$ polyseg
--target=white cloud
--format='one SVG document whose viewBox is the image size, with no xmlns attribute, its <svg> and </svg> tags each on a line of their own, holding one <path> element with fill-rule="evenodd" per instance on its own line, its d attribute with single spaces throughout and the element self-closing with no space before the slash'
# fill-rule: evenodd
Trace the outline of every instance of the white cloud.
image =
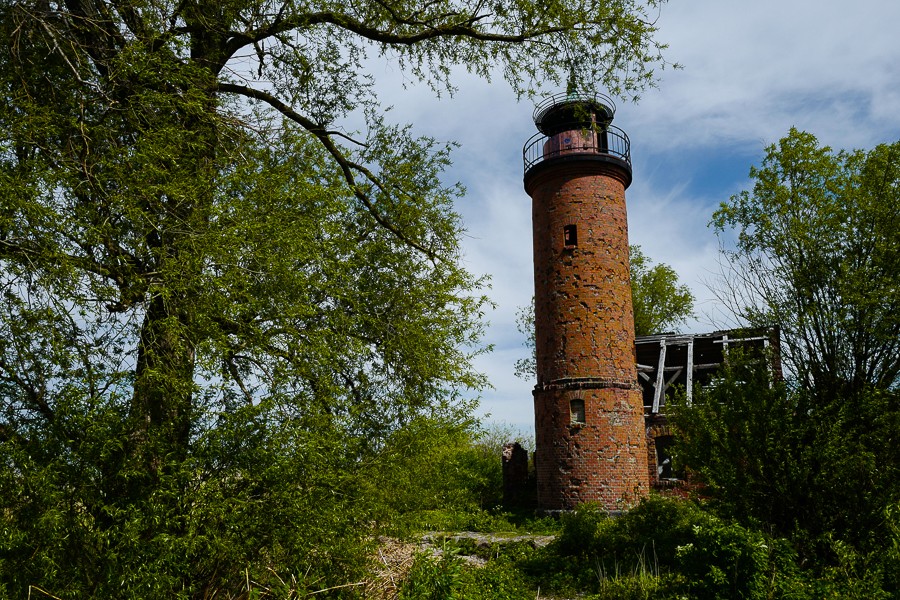
<svg viewBox="0 0 900 600">
<path fill-rule="evenodd" d="M 863 0 L 850 4 L 829 0 L 824 2 L 763 0 L 739 5 L 712 0 L 696 0 L 666 4 L 659 22 L 661 38 L 670 42 L 669 56 L 685 65 L 683 70 L 665 72 L 659 90 L 648 93 L 642 103 L 628 110 L 641 125 L 646 125 L 655 145 L 675 144 L 673 133 L 692 133 L 696 144 L 723 143 L 761 138 L 769 142 L 779 138 L 792 124 L 818 132 L 829 143 L 862 143 L 883 133 L 886 125 L 896 137 L 900 122 L 897 112 L 882 109 L 897 94 L 899 48 L 894 24 L 900 21 L 900 3 L 872 0 Z M 877 125 L 873 107 L 879 107 Z"/>
</svg>

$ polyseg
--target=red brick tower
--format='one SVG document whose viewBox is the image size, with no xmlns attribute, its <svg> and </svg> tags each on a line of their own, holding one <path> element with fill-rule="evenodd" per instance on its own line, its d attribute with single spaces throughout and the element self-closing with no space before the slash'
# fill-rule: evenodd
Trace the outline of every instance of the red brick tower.
<svg viewBox="0 0 900 600">
<path fill-rule="evenodd" d="M 625 190 L 632 178 L 628 137 L 613 125 L 614 104 L 606 96 L 565 94 L 548 99 L 537 107 L 533 118 L 540 133 L 526 143 L 524 187 L 532 199 L 535 283 L 535 318 L 537 381 L 533 394 L 535 403 L 538 504 L 544 510 L 566 510 L 592 500 L 612 511 L 624 509 L 646 493 L 649 487 L 642 397 L 636 375 L 632 300 L 630 286 Z"/>
</svg>

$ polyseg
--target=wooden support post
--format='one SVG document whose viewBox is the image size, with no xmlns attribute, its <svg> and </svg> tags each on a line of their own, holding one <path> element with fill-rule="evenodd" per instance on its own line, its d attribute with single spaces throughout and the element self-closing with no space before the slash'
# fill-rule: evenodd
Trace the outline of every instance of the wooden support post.
<svg viewBox="0 0 900 600">
<path fill-rule="evenodd" d="M 693 337 L 688 342 L 687 352 L 686 393 L 686 399 L 688 407 L 692 405 L 693 380 L 694 362 L 694 341 Z"/>
<path fill-rule="evenodd" d="M 651 414 L 657 414 L 659 411 L 661 397 L 665 390 L 665 381 L 664 377 L 666 350 L 666 340 L 664 338 L 660 340 L 660 352 L 657 373 L 657 378 L 655 386 L 654 397 Z"/>
</svg>

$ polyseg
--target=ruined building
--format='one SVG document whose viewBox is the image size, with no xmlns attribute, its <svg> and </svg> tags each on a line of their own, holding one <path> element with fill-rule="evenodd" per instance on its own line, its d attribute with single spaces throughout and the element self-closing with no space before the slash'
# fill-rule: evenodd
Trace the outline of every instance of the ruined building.
<svg viewBox="0 0 900 600">
<path fill-rule="evenodd" d="M 642 388 L 650 485 L 660 491 L 676 487 L 682 482 L 680 474 L 673 470 L 670 450 L 674 440 L 666 415 L 666 405 L 677 390 L 684 390 L 687 402 L 691 401 L 695 386 L 715 385 L 720 367 L 733 349 L 739 349 L 742 353 L 756 356 L 766 361 L 775 378 L 781 377 L 778 355 L 779 334 L 775 328 L 720 331 L 700 334 L 662 334 L 637 337 L 635 343 L 635 357 L 639 384 Z"/>
<path fill-rule="evenodd" d="M 771 331 L 713 333 L 698 335 L 666 334 L 635 339 L 630 281 L 625 192 L 632 180 L 629 139 L 622 130 L 612 125 L 614 105 L 607 96 L 566 94 L 551 97 L 536 108 L 533 118 L 539 133 L 526 142 L 524 186 L 532 201 L 535 301 L 536 384 L 533 392 L 535 408 L 537 503 L 540 510 L 569 510 L 584 502 L 595 502 L 614 512 L 632 506 L 653 487 L 663 488 L 678 481 L 669 457 L 672 436 L 665 418 L 665 403 L 676 385 L 690 394 L 694 384 L 710 383 L 732 345 L 764 348 L 777 339 Z M 505 495 L 515 497 L 515 480 L 522 481 L 522 453 L 508 447 L 510 475 Z"/>
</svg>

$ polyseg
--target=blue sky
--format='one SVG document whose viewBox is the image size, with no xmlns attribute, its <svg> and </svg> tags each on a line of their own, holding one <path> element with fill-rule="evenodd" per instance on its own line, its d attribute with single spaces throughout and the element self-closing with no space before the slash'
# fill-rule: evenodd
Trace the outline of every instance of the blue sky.
<svg viewBox="0 0 900 600">
<path fill-rule="evenodd" d="M 900 140 L 900 3 L 895 0 L 861 0 L 851 3 L 828 0 L 760 0 L 736 3 L 727 0 L 672 0 L 659 12 L 659 38 L 670 44 L 667 59 L 682 64 L 684 69 L 661 71 L 658 89 L 648 90 L 637 103 L 617 99 L 615 124 L 627 132 L 632 142 L 634 181 L 627 193 L 630 239 L 655 261 L 669 263 L 696 295 L 698 317 L 686 330 L 709 331 L 729 324 L 708 285 L 716 280 L 719 241 L 706 225 L 718 204 L 748 186 L 748 169 L 763 157 L 764 148 L 786 134 L 791 125 L 808 131 L 835 148 L 869 148 L 879 143 Z M 495 386 L 481 395 L 481 413 L 528 430 L 533 425 L 531 383 L 514 378 L 512 364 L 526 353 L 515 325 L 515 313 L 532 295 L 530 200 L 522 188 L 522 145 L 535 132 L 530 101 L 519 102 L 500 78 L 491 83 L 460 73 L 455 96 L 436 100 L 425 87 L 385 86 L 384 102 L 395 106 L 392 119 L 413 122 L 417 132 L 460 143 L 447 179 L 461 181 L 469 191 L 458 207 L 468 231 L 464 241 L 466 266 L 475 273 L 491 275 L 492 286 L 488 293 L 497 306 L 490 314 L 487 341 L 496 348 L 477 362 Z M 384 73 L 373 73 L 377 80 L 397 82 L 398 74 L 386 66 Z"/>
</svg>

